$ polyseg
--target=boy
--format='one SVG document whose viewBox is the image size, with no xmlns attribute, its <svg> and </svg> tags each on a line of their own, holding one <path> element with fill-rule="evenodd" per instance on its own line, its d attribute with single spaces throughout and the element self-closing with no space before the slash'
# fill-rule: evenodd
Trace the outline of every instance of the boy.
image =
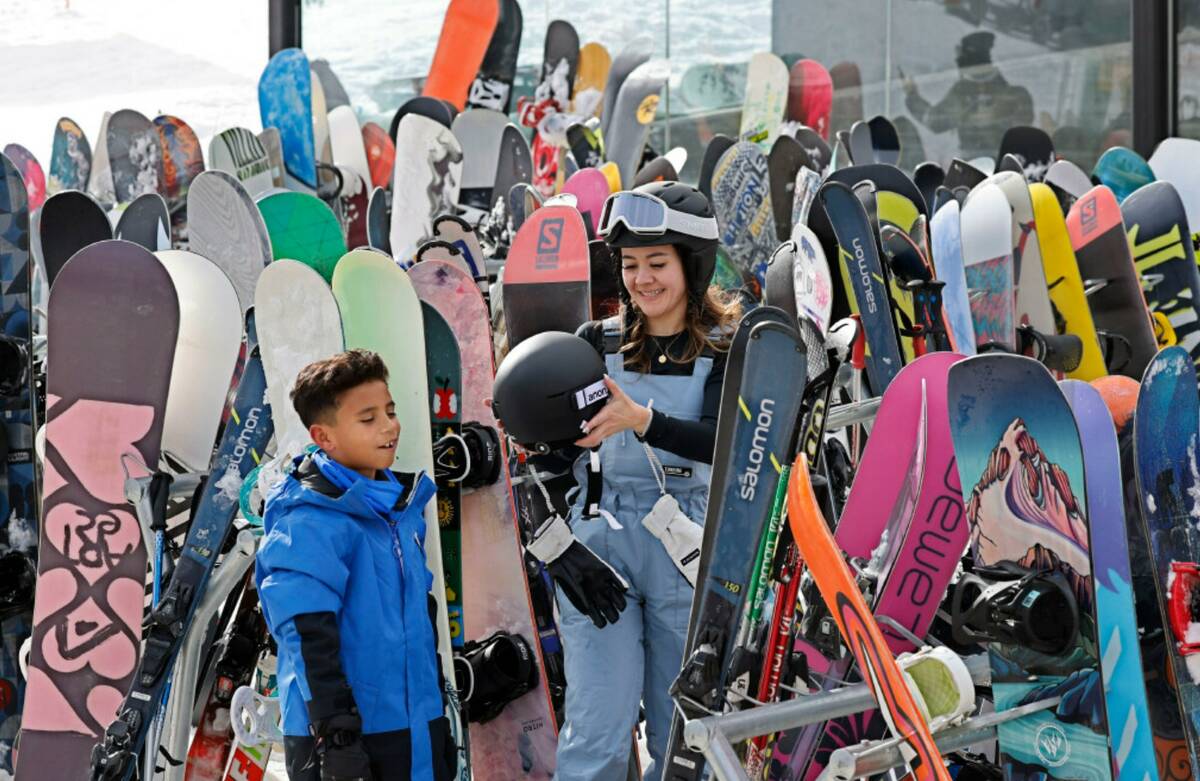
<svg viewBox="0 0 1200 781">
<path fill-rule="evenodd" d="M 351 350 L 307 366 L 298 375 L 290 400 L 319 450 L 295 459 L 295 469 L 269 494 L 264 515 L 265 536 L 256 558 L 256 581 L 267 624 L 278 645 L 278 673 L 287 769 L 291 781 L 341 780 L 446 779 L 453 777 L 457 753 L 443 712 L 441 672 L 437 661 L 432 576 L 425 565 L 423 508 L 436 491 L 427 475 L 401 475 L 390 472 L 400 431 L 387 385 L 388 371 L 376 353 Z"/>
</svg>

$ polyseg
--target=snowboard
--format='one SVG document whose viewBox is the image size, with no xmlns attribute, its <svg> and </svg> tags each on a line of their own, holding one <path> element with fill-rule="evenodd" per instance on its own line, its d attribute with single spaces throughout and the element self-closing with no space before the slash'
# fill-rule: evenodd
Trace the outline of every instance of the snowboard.
<svg viewBox="0 0 1200 781">
<path fill-rule="evenodd" d="M 1012 243 L 1013 275 L 1016 294 L 1015 317 L 1018 325 L 1030 325 L 1041 334 L 1052 335 L 1057 333 L 1041 256 L 1037 227 L 1027 183 L 1021 174 L 1009 171 L 995 174 L 986 181 L 996 185 L 1003 192 L 1012 212 Z M 972 198 L 968 195 L 967 204 Z"/>
<path fill-rule="evenodd" d="M 43 207 L 39 227 L 41 234 L 41 249 L 49 284 L 53 283 L 68 260 L 80 249 L 96 242 L 112 238 L 112 226 L 100 204 L 88 193 L 75 190 L 66 190 L 49 197 Z"/>
<path fill-rule="evenodd" d="M 476 75 L 469 88 L 467 102 L 467 107 L 487 108 L 506 113 L 510 110 L 512 86 L 516 73 L 518 56 L 523 27 L 523 16 L 518 0 L 499 0 L 499 12 L 492 34 Z"/>
<path fill-rule="evenodd" d="M 438 239 L 448 243 L 459 251 L 468 271 L 478 282 L 487 279 L 486 260 L 478 238 L 469 224 L 463 218 L 453 215 L 443 215 L 434 220 L 433 229 Z"/>
<path fill-rule="evenodd" d="M 83 131 L 75 121 L 67 117 L 62 117 L 57 122 L 53 139 L 47 184 L 47 195 L 51 196 L 62 190 L 86 190 L 92 163 L 92 150 L 87 138 Z"/>
<path fill-rule="evenodd" d="M 373 187 L 381 187 L 385 188 L 389 186 L 395 158 L 395 150 L 394 141 L 381 126 L 373 122 L 365 122 L 361 129 L 363 143 L 367 157 L 371 183 Z"/>
<path fill-rule="evenodd" d="M 393 142 L 397 142 L 397 133 L 401 120 L 410 114 L 414 114 L 428 118 L 442 125 L 448 129 L 452 126 L 454 117 L 448 105 L 439 99 L 423 96 L 414 96 L 401 105 L 393 115 L 389 129 L 389 135 Z"/>
<path fill-rule="evenodd" d="M 516 234 L 506 262 L 503 279 L 503 294 L 508 344 L 510 350 L 526 338 L 542 331 L 557 330 L 574 333 L 577 327 L 590 318 L 590 257 L 585 226 L 579 212 L 573 207 L 551 205 L 540 208 L 527 218 Z"/>
<path fill-rule="evenodd" d="M 1045 279 L 1060 332 L 1079 336 L 1083 349 L 1079 366 L 1067 375 L 1073 379 L 1090 381 L 1108 374 L 1085 293 L 1084 285 L 1071 243 L 1063 213 L 1051 187 L 1041 182 L 1028 185 L 1037 228 Z"/>
<path fill-rule="evenodd" d="M 639 35 L 625 45 L 612 61 L 603 93 L 602 106 L 600 114 L 601 124 L 600 128 L 601 136 L 606 138 L 609 132 L 619 92 L 623 84 L 636 69 L 650 60 L 654 52 L 654 42 L 646 35 Z"/>
<path fill-rule="evenodd" d="M 508 124 L 507 116 L 495 110 L 475 108 L 468 108 L 455 118 L 451 130 L 463 149 L 463 160 L 459 196 L 460 203 L 485 211 L 490 209 L 504 131 Z"/>
<path fill-rule="evenodd" d="M 604 148 L 603 139 L 600 134 L 598 118 L 593 118 L 583 122 L 572 122 L 565 131 L 568 149 L 572 158 L 580 168 L 598 167 L 604 163 Z"/>
<path fill-rule="evenodd" d="M 1200 559 L 1194 523 L 1198 479 L 1194 465 L 1197 448 L 1198 406 L 1196 373 L 1190 355 L 1180 346 L 1164 348 L 1150 361 L 1142 379 L 1133 424 L 1135 471 L 1144 535 L 1148 539 L 1153 575 L 1167 638 L 1167 653 L 1184 720 L 1184 731 L 1191 759 L 1193 775 L 1197 775 L 1197 760 L 1200 743 L 1200 678 L 1193 653 L 1185 653 L 1184 644 L 1194 642 L 1195 620 L 1192 608 L 1196 574 L 1187 567 Z"/>
<path fill-rule="evenodd" d="M 149 192 L 136 197 L 121 213 L 113 233 L 113 238 L 129 241 L 153 252 L 164 249 L 171 249 L 171 223 L 167 203 L 158 192 Z"/>
<path fill-rule="evenodd" d="M 976 569 L 1015 564 L 1018 572 L 1058 579 L 1064 594 L 1039 600 L 1058 615 L 1058 623 L 1036 622 L 1050 635 L 1046 653 L 1023 645 L 996 642 L 988 643 L 996 712 L 1053 696 L 1063 697 L 1057 707 L 1022 716 L 998 725 L 999 760 L 1014 775 L 1036 774 L 1049 778 L 1111 779 L 1111 765 L 1100 675 L 1095 591 L 1084 479 L 1085 467 L 1079 434 L 1071 408 L 1049 372 L 1035 360 L 1015 355 L 994 354 L 971 357 L 951 368 L 949 376 L 950 424 L 971 534 L 971 555 Z M 955 595 L 955 607 L 964 590 L 961 582 Z"/>
<path fill-rule="evenodd" d="M 109 239 L 84 248 L 60 272 L 50 296 L 49 318 L 55 323 L 48 350 L 57 357 L 47 377 L 47 412 L 42 537 L 39 547 L 39 577 L 17 777 L 84 778 L 88 772 L 91 751 L 131 683 L 139 652 L 147 559 L 140 525 L 124 495 L 125 470 L 137 477 L 156 469 L 179 319 L 179 305 L 170 276 L 159 260 L 138 246 Z"/>
<path fill-rule="evenodd" d="M 755 278 L 760 286 L 764 283 L 766 263 L 777 243 L 770 193 L 768 159 L 756 143 L 741 141 L 727 149 L 714 168 L 712 179 L 712 203 L 720 231 L 721 244 L 728 252 L 733 263 L 740 269 Z"/>
<path fill-rule="evenodd" d="M 254 307 L 256 327 L 266 381 L 266 394 L 275 428 L 275 455 L 279 471 L 277 475 L 269 475 L 267 485 L 260 477 L 260 486 L 269 489 L 287 467 L 293 457 L 300 455 L 311 442 L 307 428 L 302 423 L 291 402 L 290 394 L 300 370 L 311 363 L 332 357 L 345 349 L 339 308 L 328 282 L 313 268 L 295 260 L 280 259 L 262 269 L 250 300 Z M 296 315 L 303 312 L 305 324 L 304 329 L 296 328 Z"/>
<path fill-rule="evenodd" d="M 869 129 L 874 160 L 878 163 L 896 166 L 900 165 L 901 149 L 901 141 L 896 127 L 892 122 L 882 115 L 877 115 L 866 121 Z"/>
<path fill-rule="evenodd" d="M 622 181 L 632 181 L 639 167 L 651 123 L 657 114 L 660 98 L 669 75 L 669 66 L 665 60 L 648 60 L 630 72 L 621 84 L 603 133 L 607 159 L 617 165 Z"/>
<path fill-rule="evenodd" d="M 194 130 L 183 119 L 168 115 L 161 115 L 152 120 L 159 137 L 163 170 L 163 194 L 167 201 L 170 213 L 174 214 L 184 207 L 191 182 L 205 169 L 201 145 Z"/>
<path fill-rule="evenodd" d="M 793 466 L 788 489 L 788 518 L 793 537 L 830 613 L 852 653 L 893 734 L 906 745 L 914 757 L 907 762 L 913 778 L 946 781 L 950 778 L 922 713 L 919 709 L 875 619 L 865 602 L 854 577 L 844 560 L 822 514 L 813 491 L 804 458 L 800 455 Z"/>
<path fill-rule="evenodd" d="M 448 128 L 424 116 L 413 114 L 404 117 L 397 130 L 397 152 L 392 181 L 392 208 L 389 240 L 396 260 L 402 264 L 410 262 L 419 244 L 432 235 L 432 220 L 440 214 L 456 212 L 464 155 L 462 147 Z"/>
<path fill-rule="evenodd" d="M 368 199 L 366 226 L 367 230 L 367 243 L 370 248 L 379 250 L 389 255 L 391 254 L 388 233 L 390 218 L 390 212 L 388 208 L 388 193 L 382 186 L 375 186 Z"/>
<path fill-rule="evenodd" d="M 1200 140 L 1172 137 L 1161 141 L 1155 149 L 1148 162 L 1156 180 L 1169 182 L 1175 186 L 1184 205 L 1189 226 L 1200 228 L 1200 184 L 1192 175 L 1194 168 L 1194 161 L 1200 152 Z"/>
<path fill-rule="evenodd" d="M 806 58 L 796 61 L 789 70 L 788 94 L 786 115 L 789 120 L 798 122 L 814 131 L 821 138 L 827 140 L 830 128 L 829 123 L 833 97 L 833 85 L 828 71 L 816 60 Z"/>
<path fill-rule="evenodd" d="M 338 262 L 333 276 L 332 287 L 341 315 L 345 344 L 348 349 L 361 347 L 378 353 L 390 370 L 388 384 L 395 406 L 396 417 L 406 435 L 400 439 L 393 467 L 396 471 L 433 474 L 432 437 L 428 410 L 423 331 L 420 306 L 410 279 L 391 258 L 370 249 L 358 249 L 345 254 Z M 464 746 L 455 687 L 436 501 L 425 507 L 426 532 L 424 543 L 428 569 L 432 572 L 437 606 L 436 626 L 440 664 L 446 685 L 446 710 L 457 744 Z M 468 766 L 466 754 L 461 752 L 459 766 L 463 773 Z"/>
<path fill-rule="evenodd" d="M 635 189 L 645 184 L 656 182 L 679 180 L 679 171 L 686 163 L 686 150 L 682 147 L 676 147 L 666 154 L 655 157 L 640 168 L 635 175 L 631 188 Z"/>
<path fill-rule="evenodd" d="M 454 335 L 445 319 L 433 306 L 422 300 L 421 307 L 425 341 L 426 376 L 428 384 L 427 402 L 433 441 L 445 436 L 462 436 L 461 407 L 463 374 L 459 348 Z M 451 646 L 460 651 L 464 643 L 462 531 L 462 490 L 459 483 L 444 478 L 437 481 L 437 513 L 445 581 L 444 586 Z"/>
<path fill-rule="evenodd" d="M 976 339 L 967 287 L 963 257 L 960 207 L 957 201 L 952 200 L 934 214 L 930 226 L 933 262 L 937 279 L 944 282 L 943 293 L 944 308 L 958 351 L 967 356 L 974 355 L 976 351 Z"/>
<path fill-rule="evenodd" d="M 494 209 L 497 202 L 506 199 L 513 186 L 520 184 L 528 184 L 532 183 L 533 164 L 530 146 L 518 128 L 510 123 L 505 128 L 501 138 L 499 154 L 494 175 L 494 183 L 491 195 L 491 205 Z"/>
<path fill-rule="evenodd" d="M 46 199 L 46 181 L 44 172 L 40 164 L 29 150 L 18 144 L 9 143 L 4 147 L 3 153 L 21 175 L 26 190 L 29 213 L 33 214 L 41 207 Z"/>
<path fill-rule="evenodd" d="M 1100 393 L 1090 385 L 1078 380 L 1065 380 L 1059 384 L 1070 405 L 1078 428 L 1083 455 L 1090 537 L 1094 540 L 1092 547 L 1100 665 L 1115 765 L 1114 778 L 1132 781 L 1155 777 L 1157 773 L 1155 749 L 1144 683 L 1127 542 L 1119 446 L 1111 415 Z"/>
<path fill-rule="evenodd" d="M 251 353 L 240 380 L 231 415 L 232 423 L 224 428 L 209 471 L 210 477 L 204 484 L 178 560 L 158 606 L 146 617 L 146 650 L 139 664 L 133 688 L 126 693 L 116 718 L 93 753 L 92 777 L 132 778 L 139 755 L 171 679 L 175 661 L 188 631 L 203 631 L 191 622 L 209 583 L 211 573 L 226 538 L 230 535 L 238 505 L 236 494 L 228 490 L 230 480 L 241 482 L 259 461 L 272 436 L 271 416 L 265 401 L 265 379 L 257 350 Z M 185 261 L 203 267 L 202 258 Z"/>
<path fill-rule="evenodd" d="M 161 436 L 161 453 L 175 471 L 208 472 L 242 341 L 242 311 L 233 285 L 218 265 L 190 251 L 164 250 L 155 253 L 172 278 L 179 302 L 178 338 Z"/>
<path fill-rule="evenodd" d="M 312 75 L 308 60 L 303 51 L 297 48 L 286 48 L 275 53 L 265 67 L 258 81 L 258 98 L 261 122 L 264 128 L 274 127 L 279 130 L 286 172 L 307 187 L 315 189 L 317 185 L 316 159 L 320 150 L 317 146 L 314 128 L 313 93 Z"/>
<path fill-rule="evenodd" d="M 1053 188 L 1063 204 L 1064 212 L 1069 211 L 1071 205 L 1093 187 L 1093 183 L 1088 175 L 1074 163 L 1068 160 L 1060 160 L 1052 163 L 1045 176 L 1043 182 Z"/>
<path fill-rule="evenodd" d="M 500 4 L 497 0 L 452 0 L 445 11 L 441 32 L 422 91 L 422 95 L 447 100 L 461 110 L 466 104 L 469 90 L 484 59 L 499 20 Z"/>
<path fill-rule="evenodd" d="M 112 114 L 106 111 L 102 116 L 101 123 L 93 151 L 92 164 L 90 169 L 86 191 L 91 195 L 107 210 L 112 208 L 115 203 L 113 181 L 107 146 L 107 130 Z"/>
<path fill-rule="evenodd" d="M 573 96 L 571 108 L 571 112 L 582 112 L 585 106 L 594 106 L 587 114 L 597 117 L 602 107 L 603 93 L 612 64 L 612 59 L 608 49 L 601 44 L 593 41 L 580 47 L 579 62 L 572 92 Z"/>
<path fill-rule="evenodd" d="M 348 105 L 341 105 L 330 110 L 328 116 L 333 163 L 358 175 L 365 182 L 371 182 L 371 173 L 363 138 L 363 132 L 353 108 Z M 348 188 L 344 185 L 343 192 Z"/>
<path fill-rule="evenodd" d="M 215 170 L 201 173 L 189 188 L 187 207 L 190 250 L 212 261 L 227 275 L 233 285 L 243 313 L 253 305 L 256 284 L 260 275 L 272 259 L 271 243 L 262 214 L 250 195 L 234 175 Z"/>
<path fill-rule="evenodd" d="M 1184 206 L 1174 186 L 1168 182 L 1152 182 L 1137 190 L 1121 203 L 1121 213 L 1128 237 L 1130 250 L 1150 312 L 1164 314 L 1170 322 L 1178 343 L 1193 356 L 1193 361 L 1200 361 L 1200 272 L 1197 267 Z"/>
<path fill-rule="evenodd" d="M 718 132 L 709 141 L 702 156 L 697 181 L 697 187 L 711 202 L 712 198 L 712 178 L 718 163 L 727 150 L 735 144 L 734 139 Z"/>
<path fill-rule="evenodd" d="M 214 136 L 209 145 L 209 162 L 211 170 L 225 172 L 235 177 L 243 186 L 251 197 L 257 197 L 271 189 L 274 185 L 268 153 L 259 138 L 250 131 L 244 128 L 237 127 L 226 130 Z"/>
<path fill-rule="evenodd" d="M 784 313 L 775 310 L 784 321 L 745 322 L 738 328 L 749 331 L 736 338 L 729 353 L 717 426 L 716 453 L 728 454 L 714 463 L 697 583 L 680 674 L 670 689 L 677 706 L 664 759 L 664 781 L 696 781 L 703 776 L 705 758 L 683 744 L 683 719 L 698 717 L 709 709 L 721 709 L 725 700 L 726 677 L 754 564 L 756 542 L 764 530 L 781 468 L 793 443 L 802 389 L 806 380 L 806 351 L 795 330 L 787 322 Z"/>
<path fill-rule="evenodd" d="M 916 166 L 913 170 L 912 178 L 922 195 L 931 212 L 936 213 L 935 200 L 937 189 L 944 187 L 945 172 L 938 163 L 930 161 L 925 161 Z"/>
<path fill-rule="evenodd" d="M 600 171 L 594 168 L 583 168 L 571 176 L 564 185 L 563 191 L 576 197 L 577 208 L 584 220 L 589 239 L 596 237 L 597 224 L 605 202 L 610 194 L 608 181 Z"/>
<path fill-rule="evenodd" d="M 786 241 L 791 234 L 797 176 L 802 168 L 814 169 L 813 164 L 800 143 L 790 136 L 780 135 L 774 141 L 768 155 L 768 164 L 770 192 L 777 241 Z"/>
<path fill-rule="evenodd" d="M 1014 279 L 1012 252 L 1012 212 L 1007 200 L 998 186 L 988 183 L 972 191 L 970 201 L 963 205 L 961 212 L 962 257 L 967 290 L 977 349 L 994 344 L 1012 352 L 1016 345 Z"/>
<path fill-rule="evenodd" d="M 1109 187 L 1120 204 L 1134 192 L 1145 185 L 1155 181 L 1155 176 L 1147 161 L 1135 152 L 1125 147 L 1115 146 L 1104 151 L 1093 168 L 1092 176 L 1098 183 Z"/>
<path fill-rule="evenodd" d="M 327 108 L 331 111 L 335 108 L 341 106 L 350 106 L 351 102 L 343 84 L 334 72 L 327 59 L 318 58 L 310 62 L 310 69 L 320 83 L 326 99 Z"/>
<path fill-rule="evenodd" d="M 1029 126 L 1011 126 L 1003 134 L 996 160 L 1000 160 L 1011 154 L 1019 165 L 1021 175 L 1028 182 L 1039 182 L 1043 180 L 1049 167 L 1056 159 L 1054 145 L 1049 135 L 1042 129 Z"/>
<path fill-rule="evenodd" d="M 29 250 L 30 227 L 27 189 L 12 161 L 0 155 L 0 282 L 4 295 L 0 299 L 0 324 L 5 340 L 5 363 L 16 370 L 16 376 L 5 379 L 1 400 L 6 448 L 0 506 L 0 550 L 8 570 L 15 569 L 26 576 L 36 569 L 40 528 L 38 474 L 34 453 L 34 435 L 38 425 L 34 378 L 31 286 L 32 268 Z M 13 772 L 12 746 L 20 724 L 26 689 L 25 676 L 19 674 L 15 648 L 30 635 L 33 588 L 31 581 L 25 590 L 17 583 L 7 584 L 5 591 L 26 604 L 10 604 L 0 628 L 4 641 L 0 653 L 0 715 L 4 726 L 0 740 L 0 771 Z"/>
<path fill-rule="evenodd" d="M 683 72 L 678 89 L 678 97 L 691 110 L 709 113 L 741 106 L 744 99 L 747 83 L 747 62 L 699 62 L 691 65 Z"/>
<path fill-rule="evenodd" d="M 272 258 L 288 258 L 301 261 L 313 267 L 328 281 L 332 279 L 335 266 L 347 250 L 340 223 L 325 203 L 315 196 L 291 191 L 280 191 L 267 194 L 256 202 L 270 240 Z"/>
<path fill-rule="evenodd" d="M 848 150 L 853 166 L 861 166 L 876 163 L 875 151 L 873 146 L 870 125 L 864 120 L 859 120 L 850 128 Z"/>
<path fill-rule="evenodd" d="M 553 775 L 555 764 L 556 726 L 524 567 L 512 491 L 506 469 L 501 468 L 499 480 L 462 496 L 462 528 L 464 636 L 467 641 L 485 638 L 499 629 L 522 636 L 537 652 L 540 672 L 538 686 L 507 705 L 497 718 L 483 724 L 473 723 L 469 727 L 472 764 L 502 778 L 528 777 L 546 779 Z M 496 427 L 496 422 L 489 403 L 494 372 L 494 363 L 487 305 L 473 280 L 455 267 L 432 260 L 415 266 L 408 272 L 420 297 L 445 317 L 458 342 L 462 363 L 461 420 Z M 506 446 L 501 439 L 500 462 L 507 463 Z"/>
<path fill-rule="evenodd" d="M 1132 259 L 1119 207 L 1110 189 L 1102 185 L 1093 188 L 1072 206 L 1067 217 L 1067 226 L 1085 289 L 1098 288 L 1088 294 L 1088 302 L 1097 331 L 1116 335 L 1127 344 L 1127 360 L 1121 361 L 1122 356 L 1106 355 L 1109 371 L 1138 379 L 1157 350 L 1151 320 Z"/>
<path fill-rule="evenodd" d="M 127 205 L 140 195 L 161 192 L 164 175 L 161 147 L 158 134 L 150 120 L 136 111 L 126 109 L 114 112 L 107 126 L 107 151 L 117 205 Z"/>
<path fill-rule="evenodd" d="M 770 52 L 758 52 L 751 57 L 747 66 L 745 95 L 743 99 L 739 130 L 739 138 L 759 144 L 763 151 L 770 150 L 787 107 L 790 74 L 787 67 L 778 56 Z"/>
<path fill-rule="evenodd" d="M 369 243 L 368 221 L 369 217 L 369 188 L 360 174 L 347 168 L 341 168 L 345 183 L 338 196 L 336 214 L 348 248 L 368 247 Z"/>
<path fill-rule="evenodd" d="M 801 126 L 795 130 L 794 135 L 804 148 L 814 163 L 819 173 L 823 175 L 832 163 L 832 152 L 827 141 L 812 128 L 807 126 Z"/>
<path fill-rule="evenodd" d="M 278 127 L 265 127 L 256 137 L 265 152 L 271 178 L 272 186 L 276 188 L 284 188 L 288 183 L 281 134 Z"/>
<path fill-rule="evenodd" d="M 842 280 L 848 295 L 852 296 L 852 308 L 861 315 L 866 333 L 866 366 L 871 387 L 876 394 L 882 394 L 900 370 L 903 362 L 899 341 L 895 329 L 883 270 L 874 231 L 865 209 L 854 192 L 841 182 L 826 181 L 818 195 L 836 238 Z"/>
</svg>

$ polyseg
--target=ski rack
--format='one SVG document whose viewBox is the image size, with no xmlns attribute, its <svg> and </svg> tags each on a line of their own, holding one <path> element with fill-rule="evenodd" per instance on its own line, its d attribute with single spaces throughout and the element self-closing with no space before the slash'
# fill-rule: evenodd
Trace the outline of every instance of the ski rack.
<svg viewBox="0 0 1200 781">
<path fill-rule="evenodd" d="M 827 415 L 825 425 L 826 431 L 832 431 L 873 420 L 881 404 L 882 397 L 872 397 L 867 399 L 831 407 Z"/>
<path fill-rule="evenodd" d="M 901 740 L 895 737 L 837 749 L 831 753 L 823 777 L 829 781 L 844 781 L 879 774 L 906 764 L 906 760 L 901 753 Z M 962 749 L 977 743 L 995 738 L 997 725 L 1040 711 L 1055 707 L 1061 702 L 1061 696 L 1054 696 L 1002 711 L 985 714 L 968 719 L 959 724 L 934 734 L 934 740 L 942 754 Z"/>
<path fill-rule="evenodd" d="M 720 781 L 750 781 L 732 744 L 755 737 L 792 729 L 876 708 L 876 701 L 867 684 L 859 683 L 823 692 L 802 696 L 780 703 L 761 703 L 744 710 L 712 715 L 686 721 L 684 725 L 684 740 L 689 747 L 702 753 Z M 1015 718 L 1014 710 L 964 721 L 961 725 L 938 733 L 946 742 L 938 740 L 939 748 L 947 752 L 995 736 L 996 716 Z M 991 672 L 988 654 L 981 653 L 965 657 L 964 661 L 975 685 L 990 686 Z M 904 762 L 895 745 L 887 745 L 879 752 L 867 755 L 865 762 L 881 762 L 895 759 L 893 766 Z M 1026 706 L 1038 710 L 1054 706 L 1058 699 L 1054 698 Z M 854 755 L 853 762 L 857 765 L 859 755 Z M 873 749 L 875 744 L 867 744 L 867 749 Z M 958 742 L 965 737 L 971 737 L 965 742 Z"/>
</svg>

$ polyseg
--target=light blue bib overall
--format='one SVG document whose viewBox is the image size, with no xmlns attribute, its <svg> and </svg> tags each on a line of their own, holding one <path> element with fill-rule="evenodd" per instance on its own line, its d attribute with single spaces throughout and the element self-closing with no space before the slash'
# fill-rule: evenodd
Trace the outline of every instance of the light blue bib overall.
<svg viewBox="0 0 1200 781">
<path fill-rule="evenodd" d="M 599 503 L 623 528 L 615 529 L 604 517 L 583 518 L 589 454 L 583 453 L 573 468 L 579 490 L 570 519 L 574 535 L 612 566 L 629 583 L 628 604 L 617 623 L 599 629 L 565 599 L 558 602 L 567 676 L 566 719 L 558 743 L 556 778 L 560 781 L 622 781 L 626 778 L 632 734 L 640 704 L 644 704 L 651 765 L 644 770 L 646 780 L 660 776 L 673 710 L 668 688 L 679 672 L 694 589 L 677 569 L 660 541 L 643 528 L 641 521 L 661 495 L 643 446 L 631 430 L 607 438 L 600 447 L 604 490 Z M 712 368 L 712 357 L 699 357 L 690 376 L 651 375 L 625 370 L 623 355 L 606 354 L 607 372 L 632 400 L 675 418 L 698 421 L 702 407 L 705 382 Z M 703 524 L 708 499 L 710 467 L 655 448 L 666 473 L 666 488 L 690 519 Z M 606 335 L 611 337 L 618 323 L 605 320 Z"/>
</svg>

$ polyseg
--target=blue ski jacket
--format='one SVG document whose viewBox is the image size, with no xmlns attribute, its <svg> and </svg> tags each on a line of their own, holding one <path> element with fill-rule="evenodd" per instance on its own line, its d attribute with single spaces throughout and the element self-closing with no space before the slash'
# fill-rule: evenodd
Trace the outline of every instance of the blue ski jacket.
<svg viewBox="0 0 1200 781">
<path fill-rule="evenodd" d="M 308 704 L 313 699 L 295 620 L 298 615 L 327 612 L 336 615 L 342 668 L 361 717 L 364 734 L 411 729 L 414 747 L 424 744 L 429 722 L 443 716 L 435 635 L 427 605 L 433 578 L 425 561 L 423 508 L 436 492 L 433 481 L 422 473 L 414 478 L 409 488 L 388 473 L 383 480 L 354 479 L 345 490 L 336 487 L 313 463 L 326 457 L 319 452 L 296 458 L 294 470 L 268 494 L 264 516 L 265 536 L 256 557 L 256 581 L 267 626 L 278 644 L 278 679 L 285 736 L 310 735 Z M 414 770 L 421 764 L 414 755 Z"/>
</svg>

